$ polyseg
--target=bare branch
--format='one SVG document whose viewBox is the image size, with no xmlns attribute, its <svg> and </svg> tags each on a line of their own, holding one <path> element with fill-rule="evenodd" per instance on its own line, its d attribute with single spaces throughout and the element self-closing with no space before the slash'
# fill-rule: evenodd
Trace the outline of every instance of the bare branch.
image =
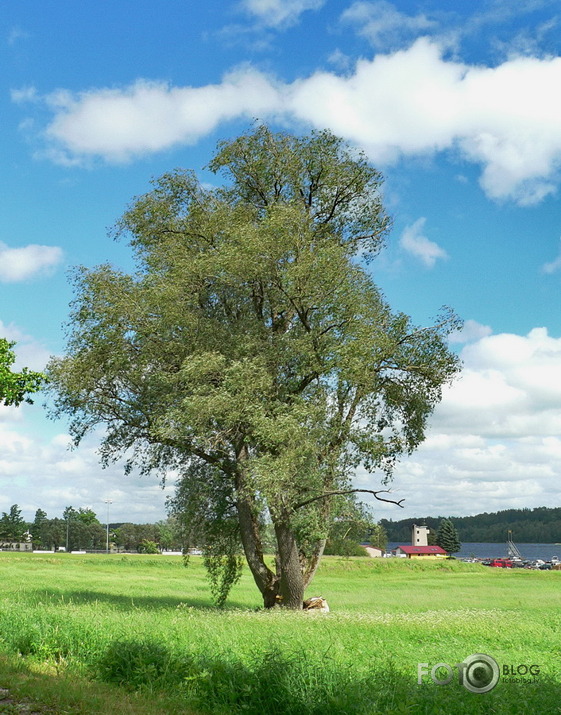
<svg viewBox="0 0 561 715">
<path fill-rule="evenodd" d="M 397 505 L 402 508 L 404 508 L 402 504 L 404 499 L 397 501 L 383 498 L 378 496 L 381 493 L 391 493 L 391 490 L 378 490 L 360 489 L 356 489 L 338 490 L 325 493 L 321 495 L 310 498 L 293 506 L 293 510 L 296 510 L 316 501 L 336 495 L 342 495 L 356 493 L 368 493 L 373 495 L 377 500 Z"/>
</svg>

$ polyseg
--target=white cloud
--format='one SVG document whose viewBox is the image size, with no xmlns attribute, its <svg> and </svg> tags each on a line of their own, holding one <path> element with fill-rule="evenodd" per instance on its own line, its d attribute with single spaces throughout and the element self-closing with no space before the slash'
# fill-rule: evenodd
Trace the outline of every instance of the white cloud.
<svg viewBox="0 0 561 715">
<path fill-rule="evenodd" d="M 526 337 L 508 334 L 490 335 L 463 348 L 461 355 L 464 365 L 462 376 L 446 390 L 444 398 L 434 415 L 434 424 L 448 432 L 465 434 L 470 433 L 492 437 L 506 436 L 516 438 L 531 436 L 538 437 L 561 434 L 561 339 L 551 338 L 545 328 L 535 328 Z"/>
<path fill-rule="evenodd" d="M 467 319 L 461 329 L 452 332 L 448 338 L 451 343 L 467 343 L 475 341 L 492 334 L 492 328 L 489 326 L 483 325 L 473 320 Z"/>
<path fill-rule="evenodd" d="M 19 104 L 38 101 L 39 96 L 35 87 L 33 86 L 25 86 L 18 89 L 12 89 L 10 93 L 11 98 L 14 103 Z"/>
<path fill-rule="evenodd" d="M 141 81 L 122 89 L 98 89 L 76 94 L 60 91 L 46 98 L 54 117 L 45 130 L 49 156 L 58 161 L 74 163 L 97 157 L 113 163 L 195 142 L 215 129 L 222 122 L 237 118 L 251 118 L 295 120 L 330 130 L 363 148 L 374 162 L 383 165 L 407 156 L 448 152 L 452 158 L 456 154 L 482 167 L 480 184 L 488 196 L 497 200 L 511 199 L 525 206 L 537 203 L 556 191 L 561 153 L 561 96 L 550 89 L 561 83 L 561 57 L 514 57 L 495 67 L 471 65 L 444 58 L 441 45 L 422 37 L 407 49 L 358 61 L 352 74 L 321 71 L 287 85 L 247 66 L 230 73 L 218 84 L 199 87 L 172 87 L 164 83 Z"/>
<path fill-rule="evenodd" d="M 342 14 L 341 18 L 343 22 L 352 24 L 358 27 L 359 34 L 365 37 L 375 46 L 379 48 L 391 48 L 402 44 L 405 39 L 418 36 L 436 28 L 438 23 L 421 13 L 414 16 L 401 12 L 392 4 L 386 0 L 378 0 L 374 2 L 367 2 L 363 1 L 355 2 Z"/>
<path fill-rule="evenodd" d="M 280 28 L 284 28 L 292 25 L 296 23 L 302 13 L 308 10 L 317 10 L 324 4 L 325 0 L 242 0 L 240 7 L 250 15 L 258 20 L 261 26 Z"/>
<path fill-rule="evenodd" d="M 37 508 L 45 509 L 50 517 L 60 516 L 67 505 L 92 507 L 102 522 L 106 514 L 105 499 L 113 499 L 110 509 L 110 521 L 154 522 L 165 517 L 165 500 L 173 491 L 173 475 L 166 489 L 162 490 L 157 479 L 134 476 L 124 477 L 122 465 L 116 465 L 106 469 L 101 469 L 94 438 L 88 439 L 76 450 L 68 451 L 69 435 L 59 434 L 48 440 L 38 439 L 36 435 L 26 434 L 25 425 L 11 425 L 0 422 L 0 480 L 5 485 L 0 496 L 0 511 L 8 511 L 11 504 L 18 503 L 25 519 L 31 520 Z M 17 409 L 27 413 L 36 412 L 41 408 L 24 406 Z"/>
<path fill-rule="evenodd" d="M 420 218 L 411 225 L 405 228 L 400 239 L 400 245 L 404 250 L 420 260 L 426 267 L 430 268 L 434 267 L 436 260 L 447 258 L 447 253 L 437 244 L 429 239 L 424 234 L 425 218 Z"/>
<path fill-rule="evenodd" d="M 329 126 L 332 130 L 363 147 L 375 162 L 390 162 L 406 155 L 430 154 L 452 149 L 469 160 L 482 166 L 481 186 L 492 199 L 511 199 L 526 205 L 539 202 L 555 190 L 558 164 L 561 160 L 561 99 L 550 89 L 561 81 L 561 58 L 536 59 L 524 57 L 510 60 L 497 67 L 470 66 L 443 58 L 440 46 L 426 39 L 419 39 L 408 49 L 358 62 L 354 74 L 348 78 L 322 71 L 293 85 L 292 107 L 295 115 L 317 126 Z"/>
<path fill-rule="evenodd" d="M 16 359 L 13 367 L 16 371 L 20 370 L 24 367 L 37 371 L 42 371 L 45 367 L 50 356 L 50 352 L 42 345 L 36 341 L 33 337 L 26 334 L 18 327 L 12 323 L 7 324 L 0 320 L 0 337 L 17 344 L 14 351 Z M 3 408 L 6 410 L 13 408 Z"/>
<path fill-rule="evenodd" d="M 561 249 L 559 255 L 551 262 L 545 263 L 542 267 L 542 271 L 547 274 L 552 274 L 560 270 L 561 270 Z"/>
<path fill-rule="evenodd" d="M 124 476 L 123 464 L 115 464 L 106 469 L 101 468 L 98 455 L 99 435 L 89 435 L 77 449 L 70 449 L 71 440 L 60 425 L 53 435 L 53 424 L 49 420 L 38 396 L 33 405 L 23 404 L 17 407 L 0 406 L 0 511 L 6 511 L 16 502 L 22 509 L 24 518 L 31 520 L 37 508 L 45 509 L 51 517 L 60 516 L 65 506 L 91 506 L 101 520 L 106 512 L 105 499 L 113 499 L 110 512 L 112 521 L 153 522 L 165 517 L 165 499 L 173 493 L 175 474 L 170 474 L 167 488 L 162 491 L 157 477 Z M 0 320 L 0 336 L 16 343 L 14 351 L 16 355 L 15 370 L 20 370 L 24 365 L 34 370 L 43 370 L 50 355 L 47 349 L 13 323 L 5 323 Z"/>
<path fill-rule="evenodd" d="M 63 91 L 50 95 L 48 101 L 56 115 L 46 132 L 48 139 L 54 142 L 59 152 L 67 159 L 100 155 L 109 161 L 123 162 L 139 155 L 165 150 L 181 143 L 192 144 L 212 130 L 221 122 L 241 116 L 249 118 L 275 112 L 279 107 L 279 94 L 272 80 L 250 68 L 243 68 L 226 76 L 221 84 L 197 88 L 175 88 L 163 83 L 139 81 L 124 90 L 107 89 L 82 93 L 76 96 Z"/>
<path fill-rule="evenodd" d="M 62 248 L 32 244 L 23 247 L 11 248 L 0 241 L 0 282 L 11 283 L 26 280 L 54 269 L 62 261 L 63 255 Z"/>
<path fill-rule="evenodd" d="M 552 338 L 544 328 L 536 328 L 526 336 L 508 334 L 488 335 L 465 347 L 461 354 L 464 364 L 463 376 L 447 389 L 432 419 L 427 439 L 415 453 L 398 465 L 393 486 L 399 498 L 405 498 L 405 511 L 375 504 L 378 514 L 396 519 L 408 516 L 470 514 L 506 509 L 558 504 L 561 500 L 561 338 Z M 369 482 L 368 476 L 362 474 L 361 483 Z"/>
</svg>

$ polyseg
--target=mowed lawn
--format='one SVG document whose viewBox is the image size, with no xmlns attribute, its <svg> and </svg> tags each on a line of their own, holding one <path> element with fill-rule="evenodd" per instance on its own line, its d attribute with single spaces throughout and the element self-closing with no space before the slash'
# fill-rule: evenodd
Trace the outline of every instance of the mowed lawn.
<svg viewBox="0 0 561 715">
<path fill-rule="evenodd" d="M 416 561 L 326 557 L 308 594 L 327 597 L 331 613 L 263 612 L 258 593 L 247 570 L 223 610 L 214 609 L 200 558 L 193 557 L 187 570 L 178 556 L 2 554 L 0 558 L 0 684 L 19 696 L 35 700 L 59 713 L 317 713 L 444 713 L 561 713 L 561 572 L 492 569 L 454 561 L 423 563 Z M 476 652 L 492 656 L 508 673 L 490 693 L 473 693 L 460 684 L 457 667 L 450 685 L 435 685 L 429 672 L 436 663 L 457 664 Z M 536 682 L 510 682 L 532 664 Z M 418 663 L 428 664 L 428 671 L 418 684 Z"/>
</svg>

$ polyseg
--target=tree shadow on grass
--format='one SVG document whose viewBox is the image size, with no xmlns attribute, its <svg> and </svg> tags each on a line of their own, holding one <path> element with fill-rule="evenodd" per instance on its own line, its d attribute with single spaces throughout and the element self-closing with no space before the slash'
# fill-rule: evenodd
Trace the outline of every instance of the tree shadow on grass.
<svg viewBox="0 0 561 715">
<path fill-rule="evenodd" d="M 242 659 L 235 653 L 174 651 L 157 641 L 126 640 L 112 642 L 97 663 L 97 678 L 131 690 L 158 692 L 174 689 L 183 694 L 186 704 L 201 708 L 201 712 L 225 712 L 255 715 L 339 715 L 343 713 L 370 715 L 414 713 L 418 715 L 499 715 L 521 715 L 559 712 L 558 704 L 561 691 L 560 684 L 547 675 L 533 685 L 508 685 L 499 681 L 495 690 L 487 693 L 473 693 L 457 682 L 442 687 L 432 683 L 419 684 L 409 668 L 405 672 L 386 659 L 370 657 L 367 671 L 331 660 L 323 654 L 275 647 L 256 650 L 249 659 Z"/>
<path fill-rule="evenodd" d="M 136 693 L 129 693 L 103 683 L 90 681 L 73 673 L 69 674 L 57 674 L 42 672 L 20 657 L 16 658 L 0 654 L 0 687 L 8 689 L 7 698 L 13 702 L 13 709 L 5 712 L 36 712 L 53 714 L 68 713 L 90 715 L 153 715 L 164 712 L 174 715 L 186 714 L 184 704 L 173 702 L 163 695 L 151 693 L 149 698 Z"/>
<path fill-rule="evenodd" d="M 216 608 L 208 597 L 190 597 L 135 595 L 114 594 L 109 592 L 88 590 L 78 590 L 34 589 L 27 592 L 21 596 L 32 604 L 58 605 L 85 604 L 107 604 L 116 609 L 124 611 L 143 610 L 171 610 L 184 607 L 205 610 L 223 611 L 236 610 L 254 610 L 248 603 L 229 600 L 227 604 L 221 609 Z"/>
<path fill-rule="evenodd" d="M 250 661 L 243 662 L 234 654 L 172 651 L 164 644 L 134 641 L 109 643 L 106 651 L 97 662 L 97 678 L 95 682 L 72 673 L 38 673 L 26 659 L 0 656 L 0 686 L 11 688 L 16 696 L 32 699 L 55 709 L 47 712 L 122 714 L 212 712 L 244 713 L 248 715 L 338 715 L 351 712 L 360 715 L 404 714 L 427 715 L 521 715 L 559 712 L 561 684 L 549 676 L 539 676 L 539 682 L 531 685 L 511 685 L 501 682 L 490 693 L 471 693 L 457 682 L 442 687 L 429 682 L 418 685 L 412 672 L 414 664 L 405 672 L 384 658 L 371 656 L 367 672 L 325 659 L 325 655 L 272 649 L 256 652 Z M 174 694 L 174 702 L 163 702 L 167 694 Z"/>
</svg>

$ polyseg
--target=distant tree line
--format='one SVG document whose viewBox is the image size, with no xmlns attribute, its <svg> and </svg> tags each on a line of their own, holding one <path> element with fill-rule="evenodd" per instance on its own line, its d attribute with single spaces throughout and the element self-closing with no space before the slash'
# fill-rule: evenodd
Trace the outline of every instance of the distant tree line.
<svg viewBox="0 0 561 715">
<path fill-rule="evenodd" d="M 65 549 L 72 551 L 80 550 L 101 551 L 107 549 L 107 525 L 100 522 L 95 512 L 89 508 L 65 507 L 61 517 L 49 518 L 44 509 L 37 509 L 33 522 L 26 522 L 21 515 L 21 509 L 15 503 L 7 513 L 3 512 L 0 518 L 0 544 L 31 542 L 34 549 L 54 550 Z M 161 551 L 182 550 L 185 546 L 194 547 L 200 546 L 196 534 L 192 533 L 193 525 L 172 513 L 167 519 L 152 523 L 139 524 L 129 523 L 109 523 L 109 543 L 111 549 L 144 553 L 157 553 Z M 369 508 L 355 499 L 342 500 L 338 506 L 338 515 L 331 529 L 325 553 L 346 556 L 367 556 L 362 544 L 368 544 L 385 550 L 388 539 L 386 532 L 380 523 L 376 523 Z M 268 553 L 274 553 L 273 528 L 271 524 L 266 526 L 264 544 Z"/>
<path fill-rule="evenodd" d="M 536 507 L 538 508 L 512 509 L 466 517 L 451 517 L 462 542 L 483 542 L 500 543 L 506 541 L 510 531 L 514 541 L 522 543 L 561 543 L 561 508 Z M 432 532 L 436 533 L 444 517 L 432 517 L 428 516 L 396 521 L 381 519 L 380 524 L 385 528 L 389 542 L 410 543 L 412 524 L 425 524 Z"/>
<path fill-rule="evenodd" d="M 33 549 L 58 550 L 62 548 L 70 551 L 81 550 L 105 550 L 107 546 L 107 525 L 100 522 L 95 512 L 88 508 L 66 507 L 61 517 L 49 518 L 45 510 L 37 509 L 33 522 L 26 522 L 21 515 L 21 509 L 15 503 L 8 512 L 3 512 L 0 518 L 0 544 L 12 544 L 32 541 Z M 135 524 L 129 523 L 109 524 L 109 540 L 110 548 L 120 550 L 156 553 L 162 550 L 181 550 L 183 541 L 181 527 L 175 519 L 171 517 L 153 524 Z"/>
</svg>

